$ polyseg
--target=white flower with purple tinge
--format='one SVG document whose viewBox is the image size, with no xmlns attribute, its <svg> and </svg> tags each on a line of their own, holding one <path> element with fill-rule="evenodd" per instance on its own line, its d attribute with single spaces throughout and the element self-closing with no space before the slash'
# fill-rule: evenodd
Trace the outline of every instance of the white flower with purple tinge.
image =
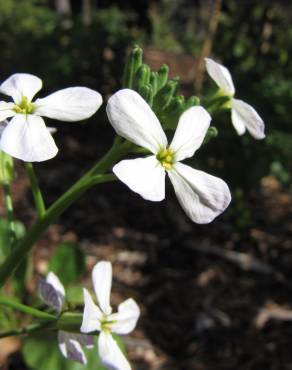
<svg viewBox="0 0 292 370">
<path fill-rule="evenodd" d="M 135 327 L 140 314 L 139 307 L 133 299 L 128 299 L 119 305 L 117 313 L 112 313 L 112 309 L 110 303 L 110 295 L 112 280 L 112 267 L 110 262 L 100 261 L 94 268 L 92 274 L 93 285 L 97 300 L 98 307 L 94 302 L 88 290 L 84 288 L 84 307 L 83 320 L 81 328 L 81 332 L 86 333 L 98 331 L 100 332 L 98 340 L 98 349 L 100 358 L 103 365 L 110 370 L 130 370 L 131 368 L 129 363 L 111 333 L 121 334 L 121 335 L 130 333 Z"/>
<path fill-rule="evenodd" d="M 243 135 L 247 129 L 250 133 L 255 139 L 265 139 L 265 132 L 264 134 L 265 127 L 263 121 L 254 108 L 245 102 L 244 101 L 233 98 L 235 93 L 235 89 L 231 75 L 228 69 L 224 66 L 212 60 L 213 59 L 205 58 L 206 68 L 209 75 L 214 81 L 220 89 L 223 94 L 230 97 L 231 113 L 232 124 L 239 135 Z"/>
<path fill-rule="evenodd" d="M 142 158 L 123 160 L 114 166 L 113 171 L 119 179 L 123 182 L 132 190 L 141 195 L 144 199 L 152 201 L 162 201 L 165 197 L 165 174 L 167 173 L 171 181 L 180 204 L 192 221 L 202 224 L 211 222 L 217 216 L 223 212 L 230 203 L 231 197 L 229 189 L 226 183 L 218 177 L 212 176 L 202 171 L 196 170 L 182 163 L 184 159 L 192 157 L 197 149 L 201 146 L 210 124 L 211 118 L 208 112 L 202 106 L 196 106 L 188 109 L 180 117 L 172 142 L 168 145 L 167 138 L 156 116 L 144 99 L 135 91 L 128 89 L 117 91 L 108 101 L 107 110 L 108 117 L 113 127 L 119 135 L 150 151 L 152 155 Z"/>
<path fill-rule="evenodd" d="M 86 364 L 87 360 L 84 352 L 82 347 L 93 348 L 94 344 L 93 337 L 91 336 L 64 331 L 60 330 L 58 333 L 58 341 L 60 350 L 63 355 L 67 358 L 71 360 L 79 362 L 82 364 Z M 39 287 L 39 294 L 44 303 L 45 303 L 53 309 L 59 314 L 60 314 L 65 304 L 65 292 L 64 288 L 62 284 L 56 275 L 52 272 L 50 272 L 45 279 L 40 282 Z"/>
<path fill-rule="evenodd" d="M 32 100 L 35 95 L 42 87 L 42 80 L 34 75 L 22 73 L 18 73 L 11 76 L 0 85 L 0 92 L 13 98 L 13 102 L 0 101 L 0 122 L 10 117 L 11 119 L 3 131 L 0 140 L 0 149 L 13 157 L 20 159 L 27 162 L 40 162 L 53 158 L 58 152 L 56 145 L 41 116 L 68 122 L 78 121 L 86 119 L 95 113 L 102 103 L 102 96 L 97 92 L 85 87 L 73 87 L 60 90 L 44 98 L 40 98 L 33 101 Z"/>
</svg>

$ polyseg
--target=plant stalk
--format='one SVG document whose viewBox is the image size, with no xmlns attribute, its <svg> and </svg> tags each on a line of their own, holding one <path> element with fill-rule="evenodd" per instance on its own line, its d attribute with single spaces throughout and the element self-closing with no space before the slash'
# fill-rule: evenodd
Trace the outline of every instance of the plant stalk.
<svg viewBox="0 0 292 370">
<path fill-rule="evenodd" d="M 12 308 L 27 314 L 31 315 L 40 319 L 54 321 L 58 318 L 57 317 L 48 313 L 45 312 L 20 303 L 12 299 L 5 297 L 0 297 L 0 305 L 4 305 L 4 306 Z"/>
<path fill-rule="evenodd" d="M 104 174 L 105 171 L 109 170 L 114 163 L 129 151 L 130 146 L 129 142 L 121 142 L 120 138 L 116 138 L 112 147 L 99 162 L 98 162 L 83 176 L 66 192 L 62 195 L 49 207 L 44 215 L 39 219 L 35 223 L 25 236 L 25 237 L 18 242 L 0 267 L 0 287 L 2 287 L 6 281 L 13 273 L 30 250 L 34 244 L 40 237 L 48 227 L 51 224 L 73 203 L 87 190 L 91 187 L 96 184 L 107 182 L 113 180 L 113 174 Z"/>
<path fill-rule="evenodd" d="M 45 205 L 41 191 L 39 187 L 38 181 L 34 171 L 33 164 L 29 162 L 26 162 L 25 165 L 27 173 L 28 176 L 30 181 L 32 194 L 33 194 L 34 201 L 36 208 L 37 214 L 39 219 L 43 217 L 46 211 L 45 206 Z"/>
</svg>

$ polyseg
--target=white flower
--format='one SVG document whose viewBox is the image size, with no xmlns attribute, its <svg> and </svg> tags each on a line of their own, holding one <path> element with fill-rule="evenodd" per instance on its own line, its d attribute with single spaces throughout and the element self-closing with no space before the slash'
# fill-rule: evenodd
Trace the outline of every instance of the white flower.
<svg viewBox="0 0 292 370">
<path fill-rule="evenodd" d="M 238 134 L 239 135 L 243 135 L 247 129 L 250 133 L 255 139 L 262 139 L 266 137 L 264 132 L 265 128 L 263 121 L 254 108 L 242 100 L 234 99 L 235 89 L 231 75 L 228 69 L 222 65 L 217 63 L 211 59 L 205 57 L 206 67 L 207 71 L 209 75 L 215 82 L 225 95 L 230 96 L 231 110 L 231 116 L 233 125 Z"/>
<path fill-rule="evenodd" d="M 33 103 L 32 100 L 35 95 L 42 87 L 42 80 L 33 75 L 19 73 L 11 76 L 0 85 L 0 93 L 13 97 L 13 102 L 8 102 L 0 101 L 0 121 L 12 117 L 9 123 L 2 133 L 0 141 L 0 149 L 13 157 L 29 162 L 38 162 L 50 159 L 56 155 L 58 150 L 52 137 L 45 125 L 44 121 L 41 116 L 64 121 L 77 121 L 85 119 L 89 117 L 95 113 L 102 103 L 102 97 L 98 92 L 84 87 L 72 87 L 57 91 L 42 99 L 36 99 Z"/>
<path fill-rule="evenodd" d="M 58 340 L 59 346 L 61 353 L 67 358 L 84 364 L 88 363 L 84 352 L 82 346 L 89 348 L 91 348 L 94 346 L 93 337 L 81 334 L 77 334 L 60 330 L 58 333 Z M 60 314 L 64 307 L 65 301 L 65 292 L 64 288 L 62 284 L 56 275 L 52 271 L 47 275 L 46 279 L 41 281 L 39 285 L 39 294 L 42 300 L 59 314 Z"/>
<path fill-rule="evenodd" d="M 207 111 L 202 107 L 198 106 L 190 108 L 181 115 L 174 137 L 169 146 L 166 136 L 156 116 L 144 99 L 133 90 L 125 89 L 119 91 L 108 100 L 107 113 L 111 123 L 118 134 L 140 146 L 147 148 L 153 155 L 143 158 L 122 161 L 113 167 L 113 171 L 119 179 L 145 199 L 153 201 L 162 201 L 165 197 L 165 173 L 167 173 L 174 187 L 175 192 L 182 207 L 191 220 L 198 223 L 208 223 L 225 210 L 231 199 L 230 191 L 226 183 L 220 179 L 180 163 L 180 161 L 193 156 L 195 152 L 201 145 L 210 124 L 211 118 Z"/>
<path fill-rule="evenodd" d="M 93 285 L 99 306 L 99 308 L 93 301 L 88 291 L 84 288 L 84 307 L 83 320 L 81 328 L 81 332 L 86 333 L 100 331 L 98 342 L 99 355 L 102 362 L 105 367 L 111 370 L 130 370 L 131 368 L 126 358 L 120 349 L 117 343 L 110 333 L 123 334 L 128 334 L 135 328 L 140 312 L 139 308 L 133 299 L 129 299 L 118 305 L 118 313 L 112 313 L 112 309 L 110 305 L 110 295 L 112 280 L 112 267 L 110 262 L 101 261 L 95 265 L 92 274 Z"/>
</svg>

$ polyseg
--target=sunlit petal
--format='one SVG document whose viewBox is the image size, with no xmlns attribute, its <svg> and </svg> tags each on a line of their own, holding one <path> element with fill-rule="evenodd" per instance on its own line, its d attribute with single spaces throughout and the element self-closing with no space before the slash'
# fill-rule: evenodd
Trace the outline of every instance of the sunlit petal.
<svg viewBox="0 0 292 370">
<path fill-rule="evenodd" d="M 0 86 L 0 92 L 6 95 L 11 96 L 16 104 L 19 104 L 22 100 L 23 97 L 26 97 L 29 102 L 42 87 L 42 80 L 34 75 L 23 73 L 18 73 L 14 74 L 4 81 Z"/>
<path fill-rule="evenodd" d="M 98 303 L 102 311 L 107 315 L 111 314 L 112 310 L 110 303 L 110 297 L 112 281 L 112 266 L 110 262 L 104 261 L 99 261 L 95 266 L 92 272 L 92 276 L 93 284 Z"/>
<path fill-rule="evenodd" d="M 227 94 L 229 94 L 233 95 L 235 92 L 235 90 L 232 78 L 230 73 L 228 69 L 224 66 L 218 63 L 211 59 L 207 58 L 205 58 L 206 66 L 207 71 L 209 75 L 214 81 L 218 86 L 221 89 Z"/>
<path fill-rule="evenodd" d="M 102 104 L 102 98 L 99 93 L 91 89 L 84 87 L 73 87 L 60 90 L 42 99 L 38 99 L 34 102 L 35 110 L 35 114 L 63 121 L 80 121 L 88 118 L 94 114 Z"/>
<path fill-rule="evenodd" d="M 149 156 L 149 157 L 130 160 L 124 160 L 120 162 L 114 166 L 113 171 L 118 178 L 124 183 L 132 190 L 137 193 L 141 195 L 144 199 L 154 201 L 162 201 L 165 197 L 165 170 L 156 158 L 155 156 Z"/>
<path fill-rule="evenodd" d="M 58 150 L 52 137 L 46 127 L 42 118 L 37 116 L 31 115 L 18 114 L 13 117 L 3 132 L 0 141 L 0 149 L 13 157 L 20 159 L 27 162 L 41 162 L 52 158 L 57 154 Z"/>
<path fill-rule="evenodd" d="M 232 116 L 232 122 L 235 128 L 239 135 L 244 133 L 243 126 L 246 128 L 255 139 L 265 139 L 265 132 L 264 134 L 265 127 L 264 122 L 253 107 L 241 100 L 236 99 L 232 99 L 232 108 L 231 112 Z"/>
<path fill-rule="evenodd" d="M 211 118 L 209 114 L 202 106 L 197 106 L 187 109 L 181 116 L 179 120 L 177 128 L 173 139 L 170 145 L 170 149 L 172 149 L 175 153 L 175 160 L 179 161 L 186 158 L 192 157 L 197 149 L 201 146 L 210 124 Z"/>
<path fill-rule="evenodd" d="M 114 319 L 116 323 L 112 325 L 112 331 L 115 333 L 124 335 L 130 333 L 135 327 L 138 319 L 140 315 L 140 310 L 137 304 L 134 300 L 130 298 L 125 301 L 119 305 L 118 309 L 118 313 L 114 314 Z M 108 321 L 111 321 L 111 318 L 109 317 Z"/>
<path fill-rule="evenodd" d="M 14 103 L 9 103 L 2 101 L 0 101 L 0 121 L 2 121 L 6 119 L 7 118 L 13 117 L 16 113 L 13 109 L 15 105 Z"/>
<path fill-rule="evenodd" d="M 192 168 L 181 163 L 176 163 L 173 170 L 167 171 L 178 199 L 182 207 L 191 220 L 197 223 L 202 224 L 209 223 L 226 209 L 230 202 L 231 196 L 229 189 L 226 183 L 219 178 L 210 175 L 204 172 Z"/>
<path fill-rule="evenodd" d="M 133 90 L 127 89 L 123 89 L 114 94 L 109 100 L 106 109 L 109 120 L 116 131 L 119 135 L 140 146 L 148 149 L 155 154 L 162 148 L 166 147 L 167 143 L 167 138 L 156 116 L 147 103 L 138 93 Z"/>
<path fill-rule="evenodd" d="M 107 333 L 101 332 L 98 339 L 98 345 L 99 355 L 102 363 L 107 369 L 112 370 L 131 370 L 130 364 L 128 362 L 126 358 L 116 342 L 111 335 Z"/>
<path fill-rule="evenodd" d="M 100 330 L 100 321 L 102 317 L 102 313 L 100 309 L 94 303 L 90 294 L 87 290 L 88 289 L 83 289 L 84 297 L 84 304 L 83 319 L 82 324 L 80 330 L 83 333 L 87 333 Z"/>
</svg>

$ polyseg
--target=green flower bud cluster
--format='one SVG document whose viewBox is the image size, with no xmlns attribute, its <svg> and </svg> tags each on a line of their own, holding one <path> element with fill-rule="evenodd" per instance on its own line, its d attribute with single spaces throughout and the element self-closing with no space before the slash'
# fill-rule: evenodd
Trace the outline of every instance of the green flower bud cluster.
<svg viewBox="0 0 292 370">
<path fill-rule="evenodd" d="M 164 129 L 175 130 L 180 116 L 184 111 L 193 106 L 199 105 L 200 101 L 198 97 L 192 96 L 186 99 L 183 95 L 178 95 L 179 77 L 169 79 L 169 67 L 164 64 L 160 67 L 158 71 L 152 71 L 149 66 L 143 63 L 143 50 L 138 46 L 134 46 L 129 55 L 126 64 L 124 72 L 123 83 L 123 88 L 130 88 L 138 92 L 149 104 L 159 119 Z"/>
</svg>

